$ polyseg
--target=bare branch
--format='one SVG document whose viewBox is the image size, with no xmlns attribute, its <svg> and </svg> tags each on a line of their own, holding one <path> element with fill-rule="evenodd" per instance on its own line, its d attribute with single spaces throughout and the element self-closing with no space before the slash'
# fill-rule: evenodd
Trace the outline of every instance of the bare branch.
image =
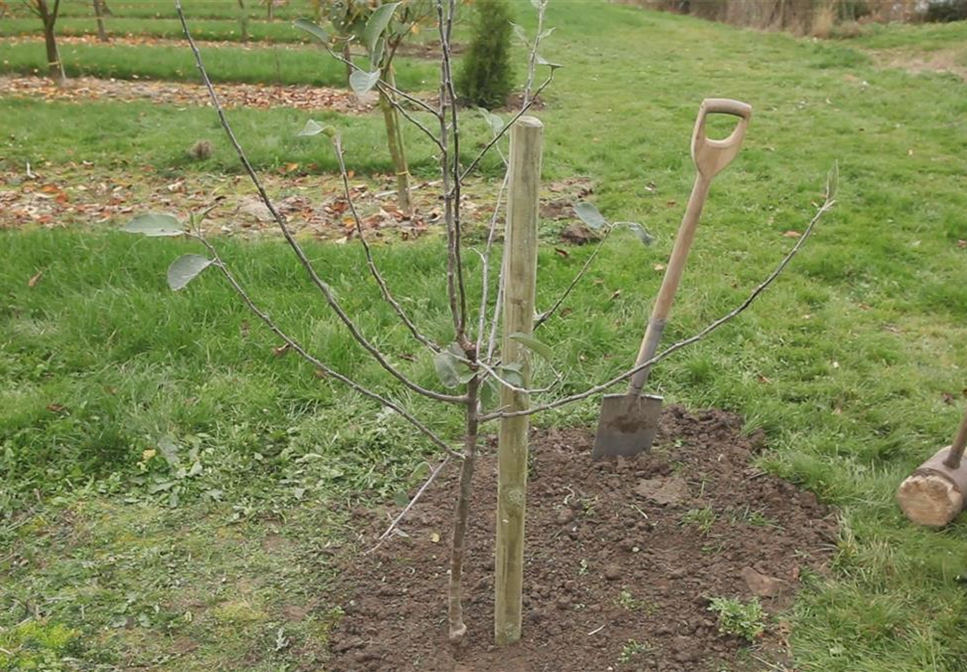
<svg viewBox="0 0 967 672">
<path fill-rule="evenodd" d="M 361 219 L 352 196 L 340 137 L 337 134 L 333 141 L 334 150 L 338 163 L 345 196 L 353 218 L 356 231 L 362 245 L 370 272 L 377 284 L 384 299 L 393 309 L 414 338 L 434 352 L 440 352 L 439 346 L 421 333 L 392 294 L 376 264 L 369 244 L 365 234 Z"/>
<path fill-rule="evenodd" d="M 462 228 L 461 209 L 462 175 L 460 169 L 460 144 L 459 123 L 457 107 L 457 96 L 453 80 L 450 47 L 455 1 L 449 0 L 445 33 L 447 38 L 441 41 L 441 49 L 443 57 L 443 70 L 451 117 L 451 128 L 453 140 L 453 162 L 452 166 L 453 176 L 453 226 L 457 289 L 459 299 L 460 315 L 457 340 L 466 350 L 471 347 L 468 343 L 464 344 L 467 318 L 467 300 L 462 258 Z"/>
<path fill-rule="evenodd" d="M 482 286 L 478 319 L 477 338 L 477 353 L 482 351 L 486 328 L 487 313 L 489 305 L 490 260 L 496 236 L 496 226 L 503 197 L 509 182 L 509 172 L 506 171 L 498 192 L 494 209 L 491 217 L 485 251 L 481 254 L 482 266 L 481 272 L 482 278 Z"/>
<path fill-rule="evenodd" d="M 526 104 L 531 100 L 531 92 L 533 85 L 536 72 L 537 59 L 539 46 L 543 39 L 543 28 L 548 0 L 538 0 L 537 11 L 538 9 L 538 20 L 534 43 L 528 57 L 528 74 L 523 94 L 523 103 Z"/>
<path fill-rule="evenodd" d="M 534 93 L 534 99 L 524 104 L 522 107 L 488 143 L 481 151 L 478 155 L 460 175 L 461 180 L 465 179 L 477 166 L 491 148 L 506 134 L 516 121 L 528 111 L 533 105 L 537 97 L 545 89 L 552 83 L 554 76 L 554 69 L 551 69 L 550 74 Z"/>
<path fill-rule="evenodd" d="M 753 290 L 751 294 L 738 306 L 722 317 L 714 321 L 692 336 L 674 344 L 648 360 L 624 372 L 604 383 L 592 387 L 582 392 L 523 410 L 513 412 L 497 411 L 480 417 L 481 422 L 502 418 L 530 415 L 573 403 L 605 391 L 612 386 L 629 378 L 639 371 L 655 364 L 681 349 L 702 339 L 743 312 L 773 283 L 799 251 L 812 233 L 816 224 L 835 204 L 831 191 L 827 188 L 827 198 L 796 243 L 769 276 Z"/>
<path fill-rule="evenodd" d="M 289 229 L 284 218 L 271 200 L 236 137 L 206 70 L 198 47 L 190 33 L 180 0 L 175 0 L 176 9 L 186 38 L 193 52 L 195 61 L 223 128 L 235 150 L 243 167 L 253 183 L 262 201 L 279 227 L 285 239 L 294 252 L 315 286 L 320 290 L 329 305 L 347 328 L 355 340 L 388 372 L 407 387 L 424 396 L 449 403 L 466 404 L 466 397 L 445 394 L 424 388 L 408 378 L 388 361 L 384 355 L 365 337 L 354 322 L 344 310 L 327 283 L 320 278 L 304 251 Z"/>
<path fill-rule="evenodd" d="M 448 42 L 444 4 L 444 0 L 436 0 L 438 19 L 438 31 L 444 56 L 441 60 L 440 75 L 439 109 L 437 115 L 440 127 L 439 138 L 443 147 L 440 153 L 440 167 L 443 184 L 444 212 L 444 219 L 447 241 L 447 292 L 450 311 L 457 343 L 463 349 L 466 344 L 462 338 L 460 300 L 456 283 L 458 251 L 455 246 L 456 234 L 454 228 L 454 205 L 451 168 L 449 129 L 447 120 L 448 104 L 452 105 L 456 102 L 449 99 L 448 81 L 451 74 L 448 69 L 449 62 L 447 58 Z M 461 207 L 458 200 L 455 208 Z"/>
<path fill-rule="evenodd" d="M 378 538 L 375 545 L 362 554 L 368 555 L 377 550 L 390 535 L 394 532 L 405 517 L 422 497 L 427 490 L 449 461 L 451 455 L 447 455 L 436 468 L 431 471 L 430 475 L 403 509 L 394 517 L 389 526 Z"/>
<path fill-rule="evenodd" d="M 404 408 L 387 398 L 370 390 L 357 382 L 333 369 L 310 353 L 297 341 L 285 332 L 257 305 L 231 272 L 220 256 L 216 248 L 199 233 L 193 233 L 192 237 L 202 243 L 212 256 L 216 265 L 249 309 L 254 314 L 274 333 L 288 345 L 291 349 L 326 375 L 339 381 L 365 396 L 396 412 L 415 428 L 448 454 L 462 459 L 462 455 L 456 451 L 434 432 Z"/>
<path fill-rule="evenodd" d="M 539 315 L 535 322 L 534 328 L 535 330 L 550 319 L 563 303 L 587 272 L 604 245 L 614 228 L 613 224 L 607 228 L 604 235 L 600 240 L 592 254 L 587 259 L 582 267 L 559 298 L 550 308 Z"/>
<path fill-rule="evenodd" d="M 414 116 L 397 100 L 391 96 L 387 96 L 387 100 L 399 113 L 422 132 L 430 139 L 437 148 L 442 150 L 443 146 L 438 137 L 431 132 L 421 121 Z"/>
<path fill-rule="evenodd" d="M 503 301 L 505 278 L 505 274 L 502 266 L 498 281 L 498 289 L 495 301 L 487 350 L 486 359 L 487 363 L 492 363 L 496 347 L 497 335 L 499 324 L 500 310 Z"/>
<path fill-rule="evenodd" d="M 380 79 L 377 83 L 377 87 L 395 94 L 421 108 L 435 117 L 439 117 L 439 110 L 435 109 L 427 103 Z M 324 47 L 331 57 L 355 71 L 366 72 L 354 62 L 345 58 L 336 52 L 327 44 Z"/>
</svg>

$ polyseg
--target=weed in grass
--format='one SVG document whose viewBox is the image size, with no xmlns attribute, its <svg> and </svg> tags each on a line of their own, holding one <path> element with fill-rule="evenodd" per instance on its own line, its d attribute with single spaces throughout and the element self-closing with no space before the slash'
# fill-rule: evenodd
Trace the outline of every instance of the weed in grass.
<svg viewBox="0 0 967 672">
<path fill-rule="evenodd" d="M 733 635 L 752 643 L 764 633 L 766 615 L 757 597 L 753 597 L 749 602 L 745 603 L 736 598 L 715 597 L 710 600 L 709 610 L 718 614 L 719 626 L 719 631 L 724 634 Z"/>
<path fill-rule="evenodd" d="M 640 642 L 634 639 L 629 639 L 623 647 L 618 659 L 619 663 L 624 664 L 629 664 L 636 660 L 639 655 L 648 651 L 649 647 L 646 643 Z"/>
<path fill-rule="evenodd" d="M 712 529 L 718 517 L 710 505 L 707 505 L 700 509 L 691 509 L 682 515 L 681 520 L 682 525 L 695 527 L 702 535 L 707 536 Z"/>
</svg>

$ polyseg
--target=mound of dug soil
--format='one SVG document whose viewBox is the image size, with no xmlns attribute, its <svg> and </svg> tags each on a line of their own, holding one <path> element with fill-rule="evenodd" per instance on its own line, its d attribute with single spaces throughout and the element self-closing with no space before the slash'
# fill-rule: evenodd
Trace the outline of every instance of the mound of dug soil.
<svg viewBox="0 0 967 672">
<path fill-rule="evenodd" d="M 785 653 L 785 628 L 771 616 L 790 604 L 804 567 L 822 571 L 835 529 L 831 513 L 810 494 L 753 468 L 749 460 L 763 439 L 741 436 L 741 418 L 715 410 L 691 414 L 676 406 L 665 410 L 653 453 L 633 459 L 591 463 L 592 436 L 582 429 L 534 432 L 528 500 L 524 636 L 520 644 L 505 650 L 492 647 L 493 534 L 496 485 L 495 440 L 484 450 L 475 475 L 475 501 L 466 572 L 467 644 L 453 651 L 446 639 L 447 543 L 457 480 L 456 468 L 438 480 L 402 526 L 408 537 L 392 539 L 370 556 L 347 558 L 341 574 L 345 615 L 332 636 L 330 670 L 431 670 L 435 672 L 644 670 L 685 671 L 756 668 L 755 657 L 777 660 Z M 756 641 L 754 657 L 741 650 L 748 645 L 737 636 L 721 633 L 716 614 L 708 610 L 711 597 L 736 597 L 747 602 L 757 595 L 767 612 L 765 634 Z M 371 512 L 360 522 L 369 540 L 386 524 L 385 512 Z"/>
</svg>

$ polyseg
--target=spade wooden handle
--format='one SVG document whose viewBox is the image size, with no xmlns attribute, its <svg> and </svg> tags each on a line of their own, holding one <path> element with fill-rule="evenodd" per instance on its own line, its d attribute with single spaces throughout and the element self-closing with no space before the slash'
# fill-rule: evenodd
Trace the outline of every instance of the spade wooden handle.
<svg viewBox="0 0 967 672">
<path fill-rule="evenodd" d="M 691 146 L 692 156 L 698 170 L 694 186 L 665 273 L 636 361 L 637 367 L 654 356 L 682 277 L 685 265 L 697 228 L 713 177 L 726 167 L 737 156 L 751 117 L 752 108 L 747 104 L 727 99 L 706 99 L 701 106 L 693 133 Z M 707 137 L 705 129 L 706 117 L 714 112 L 736 116 L 741 118 L 732 134 L 724 140 L 712 140 Z M 630 381 L 629 395 L 639 395 L 649 375 L 650 366 L 637 372 Z"/>
<path fill-rule="evenodd" d="M 738 153 L 748 128 L 753 109 L 748 104 L 733 100 L 713 98 L 704 100 L 700 109 L 693 133 L 691 145 L 691 152 L 693 160 L 700 173 L 711 179 L 729 165 Z M 706 130 L 706 121 L 709 114 L 724 114 L 738 117 L 739 121 L 731 134 L 723 140 L 715 140 L 708 138 Z"/>
</svg>

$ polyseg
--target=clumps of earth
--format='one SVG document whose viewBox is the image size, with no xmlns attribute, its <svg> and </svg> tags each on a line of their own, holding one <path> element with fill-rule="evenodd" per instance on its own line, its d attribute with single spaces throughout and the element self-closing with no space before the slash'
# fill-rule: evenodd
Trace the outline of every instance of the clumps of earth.
<svg viewBox="0 0 967 672">
<path fill-rule="evenodd" d="M 811 494 L 754 467 L 752 457 L 764 444 L 763 434 L 742 435 L 742 418 L 717 410 L 690 413 L 680 407 L 665 408 L 655 448 L 649 455 L 591 463 L 593 436 L 583 429 L 534 431 L 529 479 L 523 640 L 516 646 L 500 650 L 492 645 L 494 504 L 496 497 L 496 440 L 491 438 L 478 464 L 474 481 L 475 503 L 468 543 L 465 616 L 469 627 L 465 645 L 454 650 L 446 638 L 447 541 L 457 478 L 456 468 L 434 483 L 402 527 L 406 536 L 396 536 L 369 556 L 346 555 L 337 587 L 345 614 L 332 632 L 330 670 L 431 670 L 436 672 L 637 670 L 686 671 L 756 669 L 787 660 L 787 628 L 779 616 L 791 603 L 805 572 L 823 573 L 836 531 L 834 515 Z M 369 510 L 357 516 L 362 543 L 370 542 L 386 525 L 388 510 Z"/>
</svg>

